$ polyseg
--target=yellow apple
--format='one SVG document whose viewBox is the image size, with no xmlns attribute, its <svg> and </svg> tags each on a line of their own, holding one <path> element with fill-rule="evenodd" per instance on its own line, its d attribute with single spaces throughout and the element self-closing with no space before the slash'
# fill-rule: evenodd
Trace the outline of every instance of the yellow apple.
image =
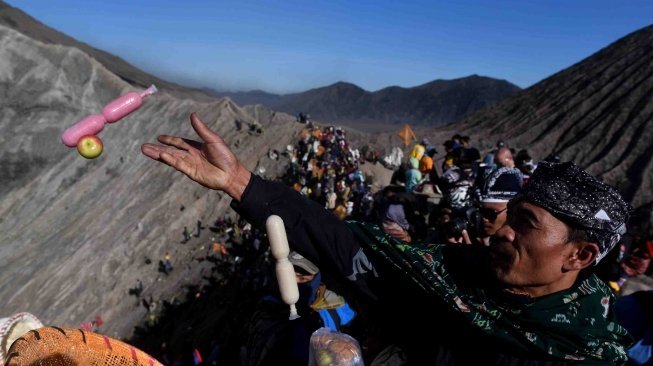
<svg viewBox="0 0 653 366">
<path fill-rule="evenodd" d="M 88 159 L 93 159 L 101 155 L 103 149 L 103 145 L 102 141 L 98 136 L 94 135 L 87 135 L 80 138 L 77 144 L 77 149 L 80 155 Z"/>
</svg>

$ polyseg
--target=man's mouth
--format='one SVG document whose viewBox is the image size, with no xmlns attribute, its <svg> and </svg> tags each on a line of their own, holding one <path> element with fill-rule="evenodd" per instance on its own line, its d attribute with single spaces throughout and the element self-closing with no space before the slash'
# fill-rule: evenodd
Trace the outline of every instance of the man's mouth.
<svg viewBox="0 0 653 366">
<path fill-rule="evenodd" d="M 509 243 L 501 242 L 493 238 L 490 242 L 489 250 L 490 256 L 493 260 L 501 262 L 508 263 L 512 260 L 512 255 L 507 249 Z"/>
</svg>

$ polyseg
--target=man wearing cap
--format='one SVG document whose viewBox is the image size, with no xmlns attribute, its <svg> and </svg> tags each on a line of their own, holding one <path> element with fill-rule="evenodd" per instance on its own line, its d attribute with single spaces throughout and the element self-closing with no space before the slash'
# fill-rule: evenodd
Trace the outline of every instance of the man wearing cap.
<svg viewBox="0 0 653 366">
<path fill-rule="evenodd" d="M 375 224 L 340 221 L 322 207 L 279 183 L 269 182 L 249 172 L 237 159 L 220 136 L 212 131 L 193 113 L 190 123 L 204 142 L 194 142 L 174 136 L 159 136 L 162 145 L 144 144 L 141 149 L 145 155 L 171 166 L 206 187 L 226 192 L 233 198 L 232 207 L 254 225 L 262 225 L 270 214 L 280 215 L 284 221 L 291 247 L 317 265 L 325 276 L 344 285 L 357 300 L 359 312 L 372 319 L 383 319 L 383 335 L 407 354 L 409 364 L 432 365 L 527 365 L 622 364 L 627 360 L 625 349 L 631 341 L 626 330 L 617 323 L 611 306 L 614 299 L 611 289 L 591 273 L 591 267 L 607 254 L 623 236 L 630 208 L 615 189 L 599 181 L 571 163 L 541 163 L 528 184 L 508 203 L 507 222 L 497 232 L 489 247 L 440 245 L 425 243 L 406 244 L 389 236 Z"/>
<path fill-rule="evenodd" d="M 487 246 L 490 246 L 490 237 L 493 235 L 505 224 L 507 217 L 508 202 L 517 195 L 523 184 L 523 178 L 521 172 L 517 169 L 504 167 L 492 172 L 486 181 L 481 195 L 479 212 L 482 219 L 482 235 L 480 239 L 481 243 Z"/>
</svg>

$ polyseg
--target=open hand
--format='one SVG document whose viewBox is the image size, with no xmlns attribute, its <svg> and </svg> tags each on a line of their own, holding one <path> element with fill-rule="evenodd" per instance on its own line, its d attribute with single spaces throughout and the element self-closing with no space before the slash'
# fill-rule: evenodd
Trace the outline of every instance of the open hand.
<svg viewBox="0 0 653 366">
<path fill-rule="evenodd" d="M 209 129 L 206 124 L 193 112 L 190 117 L 192 126 L 203 142 L 196 141 L 168 135 L 160 135 L 157 140 L 164 145 L 145 143 L 141 148 L 143 154 L 153 159 L 169 165 L 198 183 L 208 188 L 223 191 L 239 201 L 251 177 L 251 173 L 243 166 L 220 136 Z"/>
</svg>

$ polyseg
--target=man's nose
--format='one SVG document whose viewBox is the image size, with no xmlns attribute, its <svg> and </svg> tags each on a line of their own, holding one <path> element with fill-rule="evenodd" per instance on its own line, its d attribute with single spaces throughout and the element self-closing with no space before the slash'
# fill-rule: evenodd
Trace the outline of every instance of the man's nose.
<svg viewBox="0 0 653 366">
<path fill-rule="evenodd" d="M 514 240 L 514 230 L 507 223 L 502 226 L 502 227 L 498 229 L 495 235 L 500 241 L 504 241 L 511 242 Z"/>
</svg>

